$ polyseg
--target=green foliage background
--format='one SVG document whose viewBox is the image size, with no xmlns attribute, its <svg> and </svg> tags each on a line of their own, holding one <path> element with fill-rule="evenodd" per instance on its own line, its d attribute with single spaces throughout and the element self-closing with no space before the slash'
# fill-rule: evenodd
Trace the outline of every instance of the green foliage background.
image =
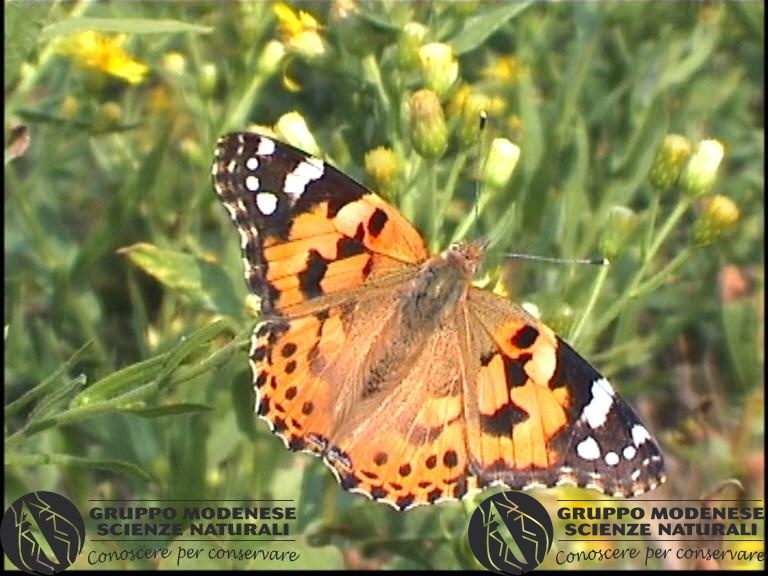
<svg viewBox="0 0 768 576">
<path fill-rule="evenodd" d="M 270 125 L 292 110 L 301 113 L 326 158 L 365 183 L 364 156 L 377 145 L 391 147 L 402 166 L 392 199 L 428 235 L 431 245 L 444 247 L 478 203 L 474 176 L 490 138 L 507 137 L 522 149 L 512 182 L 502 191 L 481 190 L 477 232 L 494 240 L 486 271 L 518 301 L 535 302 L 550 323 L 592 361 L 641 412 L 666 449 L 670 479 L 654 498 L 722 498 L 721 482 L 739 480 L 739 498 L 762 498 L 764 468 L 763 307 L 764 283 L 764 5 L 760 3 L 424 3 L 294 4 L 316 17 L 325 54 L 310 57 L 278 23 L 270 3 L 5 3 L 6 145 L 26 127 L 31 143 L 24 154 L 5 149 L 5 501 L 35 489 L 60 491 L 86 511 L 89 498 L 212 499 L 293 498 L 298 511 L 295 548 L 302 558 L 293 568 L 476 568 L 464 536 L 472 501 L 400 513 L 342 491 L 318 459 L 288 452 L 254 415 L 247 347 L 254 318 L 248 314 L 236 233 L 212 191 L 209 175 L 215 138 L 253 123 Z M 417 157 L 408 138 L 407 99 L 424 84 L 417 69 L 406 69 L 398 51 L 404 24 L 415 21 L 426 27 L 426 40 L 452 44 L 461 67 L 456 92 L 445 98 L 449 127 L 456 130 L 455 97 L 460 87 L 495 98 L 483 144 L 463 148 L 453 138 L 445 155 L 434 163 Z M 713 192 L 730 197 L 741 211 L 737 226 L 708 246 L 695 246 L 690 238 L 703 208 L 677 188 L 661 194 L 648 183 L 649 168 L 665 134 L 721 140 L 727 153 Z M 134 85 L 66 54 L 77 32 L 127 33 L 124 50 L 150 71 Z M 610 269 L 510 262 L 504 251 L 573 258 L 598 256 L 616 205 L 631 209 L 635 229 L 622 238 Z M 589 491 L 553 490 L 534 493 L 554 511 L 557 497 L 594 497 Z M 282 568 L 284 563 L 195 563 L 194 568 Z M 284 59 L 265 63 L 267 42 L 283 42 Z M 146 561 L 130 567 L 175 567 Z M 651 567 L 693 567 L 656 561 Z M 557 569 L 552 551 L 545 566 Z"/>
</svg>

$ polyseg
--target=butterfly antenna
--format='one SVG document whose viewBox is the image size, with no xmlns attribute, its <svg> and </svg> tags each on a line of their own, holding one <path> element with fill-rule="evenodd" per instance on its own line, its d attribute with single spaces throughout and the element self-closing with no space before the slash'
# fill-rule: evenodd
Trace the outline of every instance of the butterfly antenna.
<svg viewBox="0 0 768 576">
<path fill-rule="evenodd" d="M 481 187 L 479 175 L 483 173 L 484 166 L 480 163 L 487 161 L 485 151 L 487 138 L 485 138 L 488 115 L 485 110 L 481 110 L 479 114 L 479 128 L 480 132 L 479 137 L 480 141 L 480 145 L 478 153 L 478 177 L 475 185 L 474 220 L 473 224 L 474 230 L 473 237 L 478 238 L 479 232 L 478 230 L 479 222 L 480 186 Z"/>
<path fill-rule="evenodd" d="M 503 256 L 507 258 L 523 260 L 549 262 L 561 264 L 581 264 L 601 266 L 606 266 L 610 265 L 610 261 L 606 258 L 576 259 L 568 259 L 533 255 L 518 253 L 504 253 Z"/>
</svg>

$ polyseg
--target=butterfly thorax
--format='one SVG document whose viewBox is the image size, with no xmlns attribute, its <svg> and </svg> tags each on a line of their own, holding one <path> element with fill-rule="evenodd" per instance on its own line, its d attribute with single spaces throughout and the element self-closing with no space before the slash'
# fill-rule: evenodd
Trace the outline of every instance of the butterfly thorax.
<svg viewBox="0 0 768 576">
<path fill-rule="evenodd" d="M 458 304 L 464 300 L 482 254 L 482 247 L 478 244 L 467 243 L 455 245 L 426 261 L 413 281 L 408 296 L 404 299 L 402 316 L 411 331 L 436 329 L 451 317 Z"/>
<path fill-rule="evenodd" d="M 398 312 L 379 324 L 376 344 L 372 349 L 363 375 L 363 396 L 370 396 L 388 388 L 390 384 L 399 382 L 408 372 L 421 353 L 430 335 L 441 329 L 452 328 L 451 324 L 457 318 L 456 309 L 464 302 L 482 253 L 482 246 L 478 244 L 457 244 L 425 261 L 405 288 Z"/>
</svg>

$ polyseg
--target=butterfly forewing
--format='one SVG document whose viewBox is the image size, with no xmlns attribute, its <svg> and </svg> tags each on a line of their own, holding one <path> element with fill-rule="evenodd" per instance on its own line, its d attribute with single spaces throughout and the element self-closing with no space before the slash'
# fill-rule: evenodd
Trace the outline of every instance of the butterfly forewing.
<svg viewBox="0 0 768 576">
<path fill-rule="evenodd" d="M 428 256 L 420 235 L 394 208 L 353 180 L 321 160 L 264 136 L 248 133 L 239 133 L 220 138 L 213 169 L 214 187 L 240 233 L 246 268 L 246 279 L 253 292 L 262 299 L 262 312 L 283 311 L 314 298 L 359 287 L 369 279 L 389 273 L 407 263 L 419 263 Z"/>
</svg>

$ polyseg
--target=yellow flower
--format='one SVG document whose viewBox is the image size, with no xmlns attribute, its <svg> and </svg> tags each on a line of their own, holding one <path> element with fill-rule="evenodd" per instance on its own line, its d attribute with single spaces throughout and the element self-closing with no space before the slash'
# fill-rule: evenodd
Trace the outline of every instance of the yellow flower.
<svg viewBox="0 0 768 576">
<path fill-rule="evenodd" d="M 434 42 L 422 45 L 418 52 L 424 82 L 427 88 L 431 89 L 441 97 L 445 97 L 456 82 L 459 72 L 459 64 L 451 46 L 445 43 Z"/>
<path fill-rule="evenodd" d="M 481 72 L 484 77 L 490 80 L 494 80 L 504 84 L 516 82 L 525 71 L 525 67 L 513 56 L 505 56 L 494 59 L 494 61 L 486 66 Z"/>
<path fill-rule="evenodd" d="M 297 12 L 284 3 L 276 3 L 273 9 L 278 21 L 278 25 L 283 43 L 289 48 L 306 57 L 316 57 L 325 53 L 325 47 L 319 32 L 321 27 L 317 20 L 309 13 L 302 11 Z"/>
<path fill-rule="evenodd" d="M 670 134 L 664 138 L 657 152 L 651 168 L 649 176 L 651 183 L 656 189 L 664 191 L 668 190 L 677 183 L 684 168 L 691 155 L 691 142 L 686 138 L 676 134 Z"/>
<path fill-rule="evenodd" d="M 394 193 L 398 180 L 401 167 L 397 157 L 391 149 L 380 146 L 365 153 L 364 162 L 366 171 L 373 181 L 377 189 L 383 192 L 388 196 Z"/>
<path fill-rule="evenodd" d="M 694 241 L 700 245 L 713 243 L 736 226 L 740 216 L 740 210 L 734 201 L 723 195 L 715 195 L 702 201 L 703 210 L 698 220 L 694 223 L 693 232 Z"/>
<path fill-rule="evenodd" d="M 118 35 L 110 36 L 92 31 L 86 31 L 70 37 L 62 44 L 60 51 L 72 57 L 80 65 L 112 75 L 132 84 L 141 83 L 149 70 L 147 66 L 133 59 L 122 47 L 126 39 L 126 35 Z"/>
</svg>

